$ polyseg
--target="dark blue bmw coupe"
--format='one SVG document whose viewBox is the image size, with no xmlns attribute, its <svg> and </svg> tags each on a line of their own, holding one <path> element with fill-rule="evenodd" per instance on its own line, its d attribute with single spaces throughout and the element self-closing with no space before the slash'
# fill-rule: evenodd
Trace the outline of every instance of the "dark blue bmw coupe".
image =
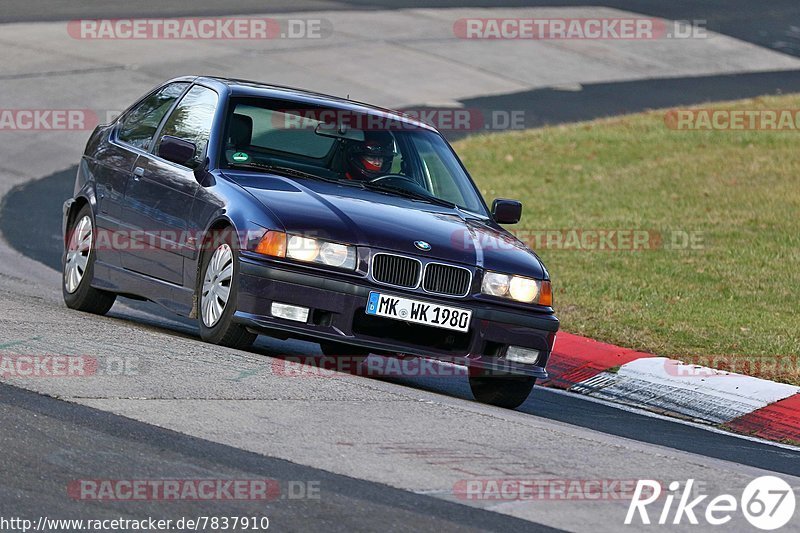
<svg viewBox="0 0 800 533">
<path fill-rule="evenodd" d="M 537 256 L 499 225 L 519 222 L 521 203 L 497 198 L 489 209 L 453 149 L 435 129 L 396 112 L 325 95 L 251 82 L 207 77 L 185 77 L 169 81 L 137 101 L 112 124 L 99 126 L 92 134 L 79 166 L 73 197 L 64 204 L 63 296 L 69 308 L 100 314 L 107 312 L 118 296 L 154 301 L 177 314 L 197 319 L 201 337 L 208 342 L 246 349 L 259 334 L 319 341 L 325 354 L 420 356 L 467 365 L 472 390 L 477 400 L 511 408 L 523 403 L 537 379 L 544 379 L 559 323 L 553 312 L 549 274 Z"/>
</svg>

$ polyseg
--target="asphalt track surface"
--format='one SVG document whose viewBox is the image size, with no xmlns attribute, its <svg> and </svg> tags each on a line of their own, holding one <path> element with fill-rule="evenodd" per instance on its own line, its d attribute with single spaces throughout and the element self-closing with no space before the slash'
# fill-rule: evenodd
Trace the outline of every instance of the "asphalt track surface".
<svg viewBox="0 0 800 533">
<path fill-rule="evenodd" d="M 422 491 L 393 488 L 404 484 L 351 465 L 329 467 L 322 461 L 296 459 L 289 452 L 263 451 L 246 439 L 192 428 L 179 432 L 163 429 L 180 425 L 165 414 L 142 414 L 173 393 L 167 389 L 163 398 L 153 391 L 152 402 L 137 403 L 136 384 L 125 383 L 117 397 L 99 389 L 94 399 L 85 391 L 52 392 L 48 386 L 36 385 L 44 393 L 85 404 L 76 405 L 7 385 L 0 385 L 0 466 L 0 515 L 84 517 L 155 516 L 162 518 L 196 515 L 202 508 L 196 504 L 169 502 L 87 504 L 65 498 L 65 484 L 88 473 L 97 478 L 261 478 L 319 481 L 322 488 L 320 501 L 286 500 L 264 504 L 220 502 L 202 504 L 203 515 L 267 514 L 280 530 L 386 531 L 431 530 L 547 531 L 533 513 L 522 520 L 508 516 L 516 511 L 498 507 L 496 512 L 463 505 Z M 752 477 L 763 470 L 800 477 L 797 451 L 593 402 L 574 396 L 538 388 L 511 419 L 516 424 L 534 424 L 540 432 L 560 435 L 549 445 L 575 451 L 571 461 L 545 445 L 540 473 L 589 472 L 627 471 L 624 461 L 603 446 L 641 450 L 653 456 L 652 475 L 705 473 L 712 485 L 725 483 L 725 470 Z M 800 75 L 796 70 L 608 83 L 585 84 L 580 92 L 546 89 L 463 99 L 464 105 L 484 109 L 526 109 L 526 126 L 560 123 L 658 107 L 800 90 Z M 20 184 L 5 196 L 0 214 L 0 229 L 9 244 L 26 256 L 52 269 L 60 268 L 60 205 L 70 195 L 75 167 Z M 799 19 L 797 2 L 773 2 L 768 11 L 747 2 L 666 3 L 658 2 L 617 2 L 605 4 L 656 16 L 679 19 L 708 18 L 709 28 L 786 53 L 794 53 L 790 21 Z M 7 1 L 0 21 L 62 20 L 85 17 L 162 16 L 264 12 L 264 2 L 195 2 L 188 8 L 167 2 L 121 3 L 27 2 Z M 131 332 L 148 344 L 167 342 L 189 346 L 203 357 L 214 353 L 198 341 L 193 322 L 172 318 L 154 305 L 121 300 L 106 319 L 80 318 L 89 330 L 105 332 L 111 340 Z M 422 378 L 378 380 L 357 377 L 341 395 L 363 395 L 381 405 L 385 394 L 402 395 L 433 404 L 444 413 L 474 409 L 471 421 L 485 419 L 500 428 L 508 416 L 492 408 L 472 406 L 465 381 Z M 38 289 L 17 288 L 37 278 L 32 271 L 1 272 L 0 292 L 6 305 L 0 318 L 10 323 L 17 314 L 10 304 L 36 306 L 45 328 L 51 327 L 47 314 L 72 318 L 57 306 L 57 285 L 36 296 Z M 261 338 L 252 353 L 255 363 L 268 365 L 272 356 L 310 351 L 309 344 Z M 270 11 L 363 9 L 359 2 L 320 2 L 270 2 Z M 462 2 L 372 3 L 371 8 L 489 4 Z M 288 432 L 297 432 L 297 418 L 250 417 L 268 424 L 295 424 Z M 499 2 L 491 5 L 571 5 L 566 2 Z M 35 338 L 37 325 L 30 322 L 13 334 Z M 601 456 L 592 459 L 578 441 L 595 444 Z M 321 442 L 294 440 L 296 446 L 323 447 Z M 694 468 L 667 468 L 673 459 Z M 392 410 L 378 413 L 410 423 Z M 181 352 L 165 346 L 166 357 L 179 357 Z M 541 521 L 560 522 L 542 509 Z M 2 348 L 16 340 L 0 336 Z M 400 402 L 390 404 L 394 410 L 410 406 Z M 300 388 L 298 392 L 312 397 L 318 393 Z M 441 443 L 434 428 L 429 440 Z M 92 332 L 94 342 L 102 342 L 102 336 Z M 247 410 L 241 401 L 231 409 Z M 393 435 L 379 435 L 391 444 Z M 151 416 L 152 424 L 136 421 Z M 600 467 L 605 453 L 609 462 Z"/>
<path fill-rule="evenodd" d="M 79 2 L 68 0 L 33 1 L 27 0 L 5 0 L 0 22 L 47 21 L 87 18 L 122 18 L 126 17 L 226 15 L 270 12 L 277 13 L 310 10 L 356 10 L 449 7 L 538 7 L 587 5 L 606 6 L 673 20 L 705 20 L 709 29 L 785 53 L 800 55 L 800 29 L 796 26 L 800 18 L 800 3 L 793 0 L 773 0 L 769 2 L 757 2 L 750 0 L 707 0 L 700 2 L 689 0 L 666 1 L 660 0 L 602 0 L 590 3 L 571 0 L 343 0 L 336 1 L 320 0 L 231 0 L 220 2 L 213 0 L 201 0 L 190 2 L 143 0 L 135 2 L 118 2 L 111 0 L 91 0 Z"/>
<path fill-rule="evenodd" d="M 89 408 L 68 403 L 0 384 L 0 420 L 5 429 L 0 437 L 2 479 L 0 486 L 0 516 L 39 516 L 44 509 L 50 516 L 139 519 L 148 516 L 174 520 L 204 516 L 265 516 L 282 531 L 331 531 L 335 532 L 374 531 L 379 523 L 385 531 L 434 530 L 443 532 L 474 531 L 560 531 L 521 520 L 335 474 L 205 441 Z M 64 497 L 65 487 L 90 468 L 102 479 L 145 479 L 151 476 L 170 479 L 271 479 L 283 484 L 311 481 L 310 490 L 318 489 L 318 499 L 286 498 L 274 501 L 145 502 L 132 505 L 128 502 L 90 504 Z"/>
</svg>

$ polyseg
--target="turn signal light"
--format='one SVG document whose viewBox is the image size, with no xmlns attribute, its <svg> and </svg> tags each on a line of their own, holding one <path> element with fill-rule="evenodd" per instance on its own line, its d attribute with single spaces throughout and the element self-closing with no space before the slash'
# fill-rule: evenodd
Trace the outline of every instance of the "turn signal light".
<svg viewBox="0 0 800 533">
<path fill-rule="evenodd" d="M 539 297 L 539 304 L 545 306 L 552 306 L 552 290 L 550 281 L 544 280 L 541 284 L 541 289 Z"/>
<path fill-rule="evenodd" d="M 255 252 L 266 255 L 277 257 L 285 257 L 286 255 L 287 241 L 285 233 L 277 231 L 267 231 L 255 248 Z"/>
</svg>

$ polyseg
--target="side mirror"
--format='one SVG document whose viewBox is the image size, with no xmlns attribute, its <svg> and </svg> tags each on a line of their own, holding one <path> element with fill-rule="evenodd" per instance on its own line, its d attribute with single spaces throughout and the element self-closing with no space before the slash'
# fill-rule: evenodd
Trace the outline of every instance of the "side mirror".
<svg viewBox="0 0 800 533">
<path fill-rule="evenodd" d="M 520 220 L 522 212 L 522 205 L 519 201 L 508 199 L 494 199 L 492 206 L 492 216 L 497 223 L 504 224 L 516 224 Z"/>
<path fill-rule="evenodd" d="M 168 161 L 192 168 L 196 151 L 196 145 L 189 141 L 179 138 L 165 135 L 162 138 L 158 148 L 158 156 Z"/>
<path fill-rule="evenodd" d="M 199 184 L 205 187 L 213 186 L 215 182 L 214 176 L 208 171 L 209 159 L 207 156 L 202 162 L 196 165 L 193 171 L 195 178 Z"/>
</svg>

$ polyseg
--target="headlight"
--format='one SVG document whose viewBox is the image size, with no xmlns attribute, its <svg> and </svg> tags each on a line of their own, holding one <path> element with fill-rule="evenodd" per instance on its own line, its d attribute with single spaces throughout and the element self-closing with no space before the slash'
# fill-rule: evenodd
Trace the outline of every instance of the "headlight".
<svg viewBox="0 0 800 533">
<path fill-rule="evenodd" d="M 547 306 L 552 306 L 552 294 L 550 280 L 537 280 L 521 276 L 486 271 L 483 278 L 481 290 L 483 294 L 502 297 L 525 303 L 535 303 Z"/>
<path fill-rule="evenodd" d="M 263 237 L 255 249 L 256 252 L 277 257 L 285 257 L 304 262 L 313 262 L 335 267 L 354 270 L 356 266 L 356 249 L 352 246 L 324 241 L 297 235 L 289 235 L 276 231 L 268 231 Z"/>
<path fill-rule="evenodd" d="M 298 236 L 292 236 L 288 239 L 286 256 L 300 261 L 310 262 L 315 260 L 319 254 L 320 246 L 317 240 Z"/>
<path fill-rule="evenodd" d="M 345 245 L 334 243 L 323 243 L 320 247 L 319 256 L 320 260 L 324 263 L 331 266 L 340 267 L 344 266 L 351 258 L 354 260 L 356 254 L 351 254 L 351 248 Z"/>
<path fill-rule="evenodd" d="M 486 294 L 497 296 L 506 296 L 508 292 L 510 277 L 506 275 L 487 271 L 484 276 L 482 286 L 482 292 Z"/>
<path fill-rule="evenodd" d="M 535 280 L 518 276 L 513 276 L 510 281 L 509 288 L 509 294 L 513 299 L 524 302 L 533 302 L 536 298 L 538 296 L 539 288 Z"/>
</svg>

